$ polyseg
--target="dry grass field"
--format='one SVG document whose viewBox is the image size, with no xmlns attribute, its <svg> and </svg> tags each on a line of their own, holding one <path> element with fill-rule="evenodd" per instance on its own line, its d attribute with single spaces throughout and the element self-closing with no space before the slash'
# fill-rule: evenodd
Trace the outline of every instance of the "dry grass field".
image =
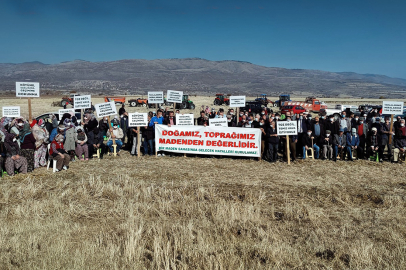
<svg viewBox="0 0 406 270">
<path fill-rule="evenodd" d="M 71 163 L 70 170 L 53 174 L 51 170 L 39 169 L 30 174 L 1 178 L 0 186 L 0 269 L 404 269 L 406 264 L 406 189 L 406 165 L 357 161 L 352 163 L 308 160 L 295 162 L 290 165 L 280 162 L 275 164 L 249 159 L 194 157 L 131 157 L 127 152 L 120 157 Z M 33 100 L 34 115 L 59 109 L 49 106 L 54 99 Z M 0 106 L 20 105 L 24 114 L 25 99 L 1 99 Z M 200 97 L 196 112 L 206 98 Z M 130 112 L 138 110 L 130 107 Z"/>
</svg>

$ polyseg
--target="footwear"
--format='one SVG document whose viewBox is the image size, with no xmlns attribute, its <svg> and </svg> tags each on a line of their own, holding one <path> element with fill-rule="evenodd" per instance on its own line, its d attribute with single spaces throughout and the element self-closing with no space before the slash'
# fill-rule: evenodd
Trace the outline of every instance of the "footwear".
<svg viewBox="0 0 406 270">
<path fill-rule="evenodd" d="M 163 152 L 162 156 L 165 157 L 165 154 Z"/>
<path fill-rule="evenodd" d="M 59 170 L 57 169 L 55 169 L 55 172 L 59 172 Z"/>
<path fill-rule="evenodd" d="M 163 155 L 159 154 L 156 156 L 160 157 Z"/>
<path fill-rule="evenodd" d="M 380 159 L 379 162 L 382 163 L 383 163 L 383 159 Z"/>
<path fill-rule="evenodd" d="M 90 158 L 85 158 L 86 161 L 90 160 L 88 159 Z"/>
<path fill-rule="evenodd" d="M 64 165 L 62 169 L 64 170 L 66 170 L 69 169 L 65 166 Z"/>
<path fill-rule="evenodd" d="M 120 156 L 120 153 L 118 151 L 117 156 Z"/>
</svg>

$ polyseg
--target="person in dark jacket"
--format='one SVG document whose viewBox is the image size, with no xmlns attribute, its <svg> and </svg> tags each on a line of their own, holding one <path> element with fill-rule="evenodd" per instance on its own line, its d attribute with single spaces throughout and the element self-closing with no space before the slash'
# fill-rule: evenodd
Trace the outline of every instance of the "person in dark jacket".
<svg viewBox="0 0 406 270">
<path fill-rule="evenodd" d="M 20 147 L 17 142 L 16 135 L 13 133 L 7 133 L 5 139 L 4 146 L 6 149 L 6 156 L 5 167 L 6 171 L 9 176 L 13 176 L 15 170 L 18 170 L 19 172 L 24 174 L 27 173 L 27 161 L 25 157 L 20 156 Z"/>
<path fill-rule="evenodd" d="M 346 137 L 344 134 L 344 129 L 340 128 L 339 131 L 339 133 L 334 135 L 333 143 L 334 147 L 334 159 L 332 160 L 336 161 L 337 159 L 337 157 L 340 153 L 341 160 L 344 160 L 345 158 L 346 141 Z"/>
<path fill-rule="evenodd" d="M 367 139 L 367 156 L 369 157 L 375 154 L 376 152 L 378 155 L 380 163 L 381 162 L 383 162 L 382 155 L 383 157 L 383 150 L 381 146 L 381 136 L 379 135 L 376 127 L 373 127 L 369 133 Z"/>
<path fill-rule="evenodd" d="M 266 128 L 266 135 L 265 135 L 268 147 L 268 153 L 267 157 L 270 162 L 276 162 L 277 160 L 278 149 L 279 141 L 279 137 L 278 137 L 276 128 L 275 123 L 274 121 L 271 121 L 269 127 Z"/>
<path fill-rule="evenodd" d="M 170 111 L 168 117 L 165 118 L 163 122 L 164 125 L 168 125 L 170 127 L 172 125 L 176 125 L 176 118 L 174 116 L 174 112 L 172 111 Z"/>
<path fill-rule="evenodd" d="M 312 135 L 312 131 L 308 129 L 307 134 L 302 137 L 302 144 L 303 154 L 302 158 L 304 159 L 306 158 L 308 149 L 313 148 L 314 150 L 314 158 L 317 159 L 319 158 L 319 150 L 320 150 L 319 146 L 314 143 L 314 138 Z"/>
<path fill-rule="evenodd" d="M 104 141 L 104 137 L 100 131 L 97 127 L 88 133 L 87 137 L 87 141 L 89 154 L 89 158 L 92 158 L 94 153 L 97 151 L 101 151 L 100 154 L 100 159 L 103 159 L 104 154 L 106 154 L 108 150 L 107 146 L 103 143 Z"/>
<path fill-rule="evenodd" d="M 105 117 L 99 121 L 99 126 L 98 124 L 99 131 L 103 137 L 106 136 L 107 130 L 109 129 L 108 124 L 108 117 Z"/>
<path fill-rule="evenodd" d="M 328 120 L 326 121 L 325 126 L 324 125 L 325 130 L 330 130 L 332 135 L 333 136 L 339 133 L 339 121 L 335 121 L 334 116 L 330 116 Z"/>
<path fill-rule="evenodd" d="M 320 144 L 322 148 L 322 151 L 323 159 L 327 159 L 327 158 L 331 160 L 333 157 L 333 136 L 331 136 L 331 132 L 330 130 L 326 130 L 325 136 L 322 138 L 321 139 Z"/>
<path fill-rule="evenodd" d="M 20 132 L 19 141 L 20 139 L 20 154 L 21 156 L 26 158 L 27 162 L 27 172 L 32 172 L 34 169 L 34 156 L 36 147 L 35 143 L 36 141 L 28 123 L 25 123 L 23 128 Z"/>
<path fill-rule="evenodd" d="M 119 115 L 121 116 L 122 115 L 126 112 L 125 108 L 125 104 L 122 104 L 122 106 L 119 110 Z"/>
<path fill-rule="evenodd" d="M 132 145 L 132 141 L 130 141 L 130 132 L 131 132 L 129 128 L 128 127 L 128 114 L 129 113 L 125 112 L 120 116 L 120 126 L 123 131 L 124 137 L 122 138 L 122 142 L 124 143 L 126 148 L 128 149 L 128 145 Z M 126 143 L 126 139 L 127 137 L 127 141 Z"/>
<path fill-rule="evenodd" d="M 94 115 L 95 114 L 85 114 L 84 119 L 84 129 L 86 134 L 91 131 L 98 126 L 98 122 Z"/>
<path fill-rule="evenodd" d="M 401 160 L 398 160 L 399 156 L 400 153 L 405 154 L 406 152 L 406 137 L 404 133 L 402 132 L 401 128 L 405 129 L 405 121 L 406 120 L 402 119 L 400 120 L 399 121 L 399 126 L 395 133 L 394 146 L 394 150 L 393 161 L 396 162 L 400 162 L 401 164 Z"/>
<path fill-rule="evenodd" d="M 315 144 L 320 147 L 322 144 L 322 142 L 325 137 L 325 129 L 323 125 L 320 122 L 319 116 L 316 116 L 311 126 L 312 134 L 314 138 L 314 144 Z"/>
<path fill-rule="evenodd" d="M 153 143 L 155 136 L 154 128 L 148 125 L 147 127 L 141 127 L 142 136 L 143 140 L 143 145 L 144 155 L 148 155 L 152 156 L 154 152 L 154 147 Z M 152 121 L 151 120 L 151 116 L 149 114 L 148 116 L 148 122 Z"/>
<path fill-rule="evenodd" d="M 208 119 L 205 113 L 206 112 L 202 110 L 200 113 L 201 116 L 198 118 L 197 119 L 197 125 L 202 126 L 208 126 L 209 124 Z"/>
<path fill-rule="evenodd" d="M 350 132 L 347 133 L 346 138 L 346 144 L 348 156 L 348 160 L 351 161 L 353 161 L 352 155 L 352 151 L 357 151 L 357 149 L 359 145 L 359 136 L 357 135 L 356 128 L 352 128 Z"/>
</svg>

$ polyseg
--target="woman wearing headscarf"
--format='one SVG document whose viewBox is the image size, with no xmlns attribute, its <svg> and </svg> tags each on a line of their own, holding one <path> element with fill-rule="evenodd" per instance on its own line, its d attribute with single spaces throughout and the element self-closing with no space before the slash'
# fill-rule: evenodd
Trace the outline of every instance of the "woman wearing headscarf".
<svg viewBox="0 0 406 270">
<path fill-rule="evenodd" d="M 94 114 L 87 113 L 84 117 L 84 130 L 86 134 L 91 131 L 98 126 L 98 122 L 94 115 Z"/>
<path fill-rule="evenodd" d="M 89 158 L 88 146 L 86 142 L 87 142 L 87 137 L 82 126 L 78 126 L 76 129 L 76 139 L 75 137 L 76 145 L 76 154 L 79 158 L 79 159 L 83 161 L 84 160 L 82 156 L 84 154 L 85 161 L 86 160 L 90 159 Z"/>
<path fill-rule="evenodd" d="M 35 124 L 32 128 L 32 132 L 36 141 L 35 146 L 36 144 L 36 148 L 34 156 L 34 167 L 37 168 L 41 167 L 46 166 L 46 161 L 47 145 L 49 142 L 49 134 L 45 126 L 45 123 L 43 119 L 39 119 L 37 124 Z"/>
<path fill-rule="evenodd" d="M 6 117 L 2 117 L 0 120 L 0 137 L 2 142 L 4 143 L 6 134 L 8 133 L 8 124 L 11 120 L 11 119 Z"/>
<path fill-rule="evenodd" d="M 23 128 L 20 132 L 20 149 L 21 147 L 20 154 L 21 156 L 26 158 L 27 162 L 27 172 L 32 172 L 34 169 L 34 156 L 36 147 L 35 144 L 36 141 L 32 132 L 31 131 L 30 126 L 26 121 Z"/>
<path fill-rule="evenodd" d="M 75 158 L 75 150 L 76 146 L 75 144 L 76 136 L 76 132 L 74 124 L 72 123 L 70 118 L 66 118 L 64 121 L 65 131 L 65 137 L 64 148 L 66 152 L 68 152 L 71 158 L 71 160 L 72 162 Z"/>
<path fill-rule="evenodd" d="M 19 171 L 21 173 L 27 173 L 27 161 L 25 157 L 20 156 L 20 147 L 17 142 L 16 135 L 13 133 L 8 133 L 6 136 L 5 140 L 4 145 L 6 149 L 6 157 L 5 168 L 9 176 L 13 176 L 14 175 L 14 171 L 15 169 Z"/>
<path fill-rule="evenodd" d="M 57 171 L 61 171 L 62 169 L 67 170 L 69 166 L 70 158 L 70 157 L 64 149 L 64 143 L 63 145 L 64 137 L 62 134 L 57 134 L 59 135 L 56 135 L 54 140 L 52 141 L 50 149 L 50 155 L 51 155 L 53 159 L 57 161 L 56 165 L 56 169 Z"/>
<path fill-rule="evenodd" d="M 23 118 L 15 118 L 10 124 L 10 133 L 12 133 L 16 135 L 17 142 L 20 147 L 20 142 L 19 138 L 20 132 L 23 128 L 24 126 L 24 122 L 25 122 Z"/>
</svg>

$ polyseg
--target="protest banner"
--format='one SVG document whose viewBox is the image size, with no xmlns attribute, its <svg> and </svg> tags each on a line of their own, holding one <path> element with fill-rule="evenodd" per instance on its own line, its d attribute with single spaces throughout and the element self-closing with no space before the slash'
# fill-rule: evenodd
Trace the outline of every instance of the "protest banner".
<svg viewBox="0 0 406 270">
<path fill-rule="evenodd" d="M 261 129 L 248 129 L 229 127 L 225 128 L 221 127 L 187 126 L 173 126 L 169 127 L 165 125 L 157 125 L 155 127 L 155 146 L 158 151 L 165 151 L 179 153 L 215 155 L 257 157 L 261 157 Z"/>
<path fill-rule="evenodd" d="M 137 156 L 140 157 L 140 148 L 141 144 L 140 135 L 140 127 L 143 126 L 148 126 L 148 114 L 146 113 L 129 113 L 128 116 L 128 123 L 129 127 L 137 127 Z"/>
<path fill-rule="evenodd" d="M 96 104 L 95 107 L 97 115 L 99 118 L 107 116 L 115 115 L 117 114 L 116 107 L 114 101 L 110 102 Z"/>
<path fill-rule="evenodd" d="M 59 119 L 62 119 L 64 113 L 69 113 L 73 112 L 74 116 L 75 114 L 75 110 L 72 108 L 68 109 L 59 109 L 58 113 L 59 115 Z"/>
<path fill-rule="evenodd" d="M 290 165 L 290 151 L 289 146 L 290 142 L 289 139 L 289 135 L 297 135 L 297 122 L 295 121 L 277 121 L 277 135 L 280 136 L 286 136 L 286 141 L 287 153 L 286 151 L 287 157 L 288 165 Z"/>
<path fill-rule="evenodd" d="M 32 114 L 31 97 L 40 97 L 40 86 L 38 82 L 16 82 L 16 97 L 27 97 L 28 99 L 29 120 L 31 123 L 32 118 Z"/>
<path fill-rule="evenodd" d="M 75 95 L 74 98 L 74 109 L 86 109 L 91 108 L 91 95 Z"/>
<path fill-rule="evenodd" d="M 382 114 L 390 114 L 391 116 L 390 127 L 389 144 L 391 144 L 392 135 L 393 125 L 393 121 L 394 115 L 399 114 L 403 114 L 403 112 L 404 102 L 394 101 L 383 101 Z"/>
<path fill-rule="evenodd" d="M 151 104 L 164 103 L 164 96 L 163 91 L 156 91 L 154 92 L 148 92 L 148 103 Z"/>
<path fill-rule="evenodd" d="M 194 115 L 192 114 L 176 114 L 176 125 L 181 126 L 193 126 L 194 124 Z"/>
<path fill-rule="evenodd" d="M 209 121 L 209 126 L 212 127 L 228 127 L 228 123 L 227 118 L 210 118 Z"/>
<path fill-rule="evenodd" d="M 2 107 L 2 111 L 3 117 L 20 117 L 20 106 L 5 106 L 7 107 Z"/>
<path fill-rule="evenodd" d="M 178 103 L 182 103 L 183 93 L 183 91 L 167 90 L 167 101 L 170 102 Z"/>
<path fill-rule="evenodd" d="M 239 115 L 239 108 L 241 107 L 245 107 L 246 103 L 246 96 L 231 96 L 229 97 L 230 103 L 229 107 L 236 107 L 236 125 L 238 125 Z"/>
</svg>

